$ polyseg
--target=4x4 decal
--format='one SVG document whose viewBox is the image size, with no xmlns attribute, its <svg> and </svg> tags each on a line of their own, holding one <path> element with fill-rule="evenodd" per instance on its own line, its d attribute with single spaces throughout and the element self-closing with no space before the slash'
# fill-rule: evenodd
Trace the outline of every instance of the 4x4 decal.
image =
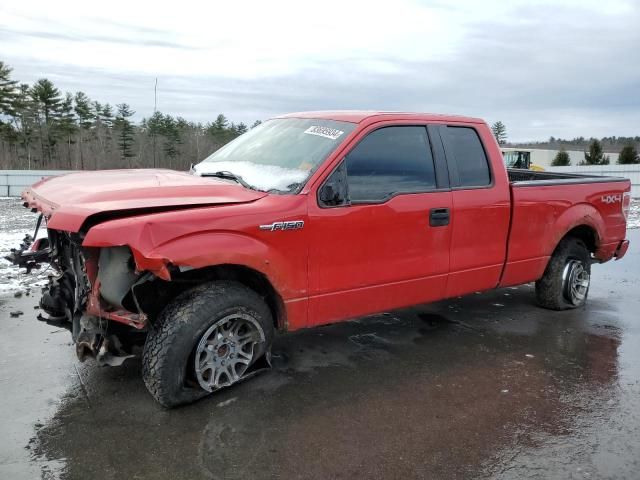
<svg viewBox="0 0 640 480">
<path fill-rule="evenodd" d="M 601 200 L 602 202 L 606 204 L 610 204 L 620 202 L 622 201 L 622 197 L 619 195 L 616 194 L 612 195 L 602 195 Z"/>
</svg>

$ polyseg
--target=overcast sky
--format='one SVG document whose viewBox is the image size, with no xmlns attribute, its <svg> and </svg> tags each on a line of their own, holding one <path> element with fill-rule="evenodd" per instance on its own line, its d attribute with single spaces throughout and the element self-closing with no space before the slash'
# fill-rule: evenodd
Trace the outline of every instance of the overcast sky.
<svg viewBox="0 0 640 480">
<path fill-rule="evenodd" d="M 447 1 L 304 1 L 170 2 L 112 1 L 107 2 L 43 1 L 2 2 L 0 6 L 0 58 L 14 68 L 14 78 L 29 83 L 46 76 L 64 91 L 84 90 L 92 99 L 113 103 L 130 103 L 138 118 L 152 114 L 154 78 L 159 77 L 158 110 L 194 120 L 209 121 L 222 111 L 232 120 L 248 123 L 289 111 L 339 109 L 401 110 L 467 114 L 505 122 L 511 140 L 544 139 L 553 136 L 640 135 L 640 0 L 583 0 L 555 2 L 471 0 Z"/>
</svg>

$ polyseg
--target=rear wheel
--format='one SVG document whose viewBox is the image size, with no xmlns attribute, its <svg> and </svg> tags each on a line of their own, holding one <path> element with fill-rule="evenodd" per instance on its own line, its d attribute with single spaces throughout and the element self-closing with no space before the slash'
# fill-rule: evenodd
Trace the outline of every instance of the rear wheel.
<svg viewBox="0 0 640 480">
<path fill-rule="evenodd" d="M 273 336 L 273 326 L 271 313 L 267 305 L 257 293 L 237 282 L 217 281 L 201 285 L 178 296 L 160 315 L 155 328 L 149 332 L 143 352 L 143 379 L 148 390 L 161 405 L 171 407 L 192 402 L 217 390 L 232 385 L 245 377 L 254 363 L 269 352 Z"/>
<path fill-rule="evenodd" d="M 541 279 L 536 282 L 536 297 L 540 306 L 555 310 L 562 310 L 580 307 L 586 302 L 590 284 L 591 262 L 590 253 L 583 241 L 573 237 L 567 237 L 561 241 L 551 258 Z"/>
</svg>

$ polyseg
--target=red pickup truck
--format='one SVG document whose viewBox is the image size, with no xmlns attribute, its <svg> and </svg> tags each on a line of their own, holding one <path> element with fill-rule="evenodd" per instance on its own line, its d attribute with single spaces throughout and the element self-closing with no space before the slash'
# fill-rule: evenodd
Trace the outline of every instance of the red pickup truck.
<svg viewBox="0 0 640 480">
<path fill-rule="evenodd" d="M 27 241 L 9 257 L 28 270 L 48 261 L 56 272 L 41 299 L 46 321 L 70 328 L 80 359 L 95 357 L 103 364 L 118 364 L 142 346 L 143 378 L 150 393 L 165 407 L 189 402 L 243 379 L 268 364 L 274 331 L 290 331 L 475 292 L 536 281 L 536 298 L 542 307 L 559 310 L 580 307 L 588 297 L 591 264 L 622 257 L 627 250 L 626 221 L 630 203 L 630 183 L 627 179 L 505 169 L 498 145 L 484 121 L 467 117 L 413 113 L 309 112 L 276 117 L 245 133 L 185 173 L 166 170 L 122 170 L 74 173 L 41 181 L 22 193 L 25 206 L 41 213 L 38 223 L 45 219 L 47 236 Z"/>
</svg>

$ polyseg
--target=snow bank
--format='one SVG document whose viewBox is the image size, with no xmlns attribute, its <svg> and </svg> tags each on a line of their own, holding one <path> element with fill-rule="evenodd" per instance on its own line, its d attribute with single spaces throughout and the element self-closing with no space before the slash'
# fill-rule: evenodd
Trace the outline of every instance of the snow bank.
<svg viewBox="0 0 640 480">
<path fill-rule="evenodd" d="M 640 199 L 634 199 L 631 204 L 631 208 L 628 220 L 627 229 L 640 228 Z"/>
<path fill-rule="evenodd" d="M 19 269 L 3 258 L 11 249 L 18 247 L 27 233 L 33 234 L 37 218 L 37 215 L 22 206 L 20 199 L 12 198 L 0 198 L 0 294 L 36 287 L 46 284 L 47 276 L 51 271 L 46 263 L 43 268 L 28 275 L 23 274 L 24 269 Z"/>
</svg>

